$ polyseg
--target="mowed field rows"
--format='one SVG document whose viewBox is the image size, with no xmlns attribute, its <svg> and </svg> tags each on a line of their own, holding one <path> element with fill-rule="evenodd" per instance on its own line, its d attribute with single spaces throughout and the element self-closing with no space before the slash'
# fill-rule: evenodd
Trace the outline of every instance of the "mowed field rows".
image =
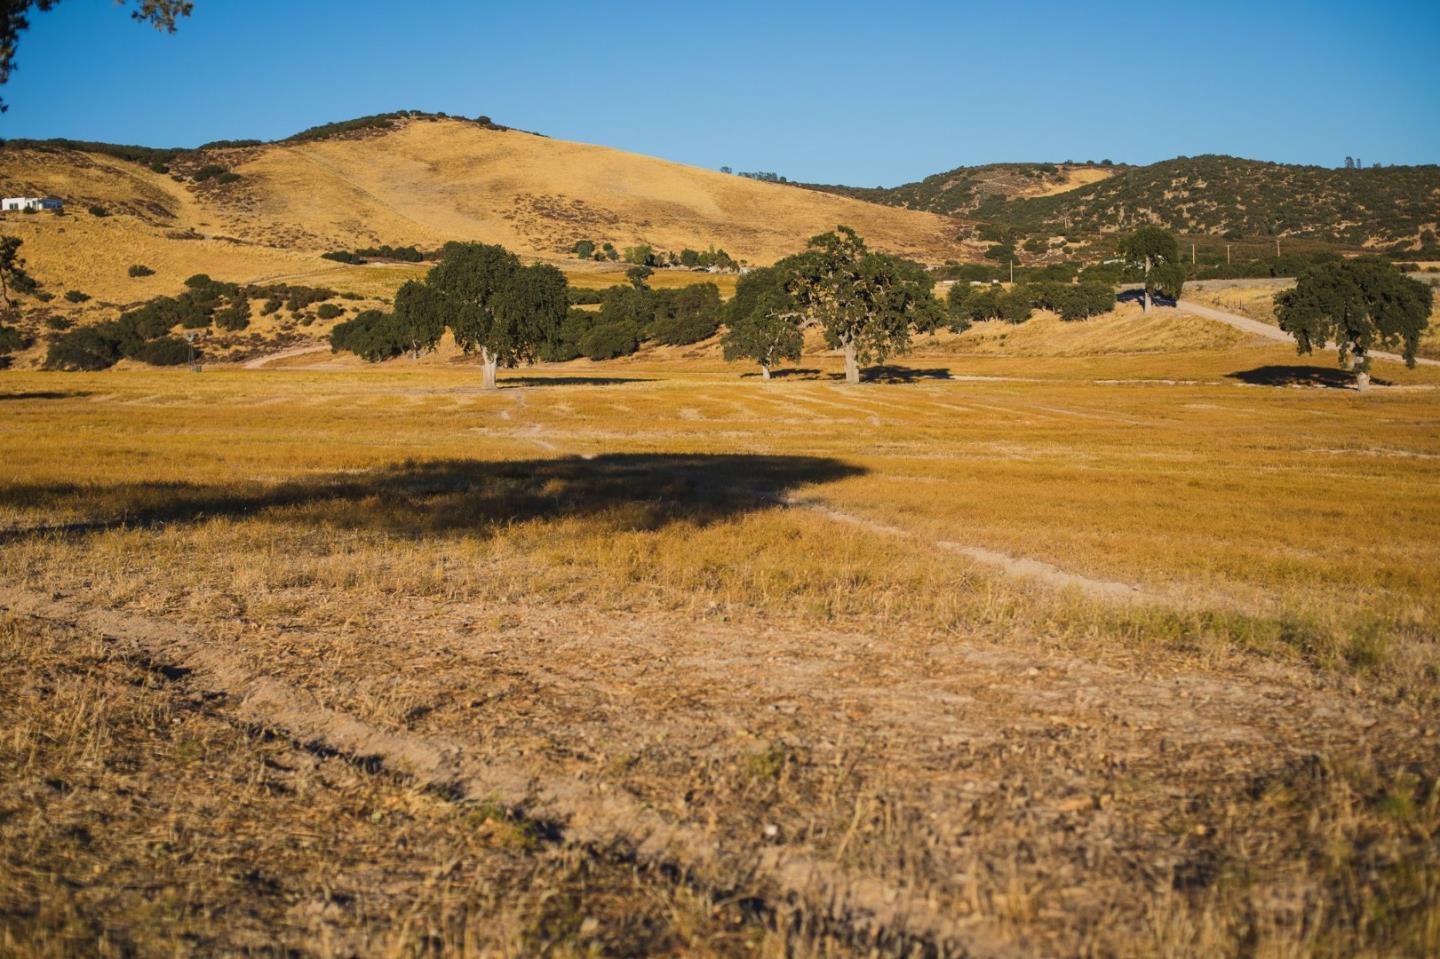
<svg viewBox="0 0 1440 959">
<path fill-rule="evenodd" d="M 861 388 L 841 385 L 825 356 L 769 384 L 713 360 L 658 359 L 510 372 L 491 393 L 465 365 L 368 370 L 6 375 L 0 401 L 0 572 L 14 667 L 6 673 L 0 824 L 7 883 L 0 942 L 63 947 L 103 939 L 113 951 L 236 950 L 273 936 L 304 954 L 429 951 L 817 955 L 877 949 L 890 954 L 1423 954 L 1440 946 L 1436 711 L 1440 688 L 1440 372 L 1376 367 L 1387 386 L 1361 398 L 1281 345 L 1230 345 L 1204 351 L 1070 356 L 916 354 Z M 228 846 L 205 839 L 223 801 Z M 360 864 L 342 873 L 315 867 L 324 858 Z"/>
</svg>

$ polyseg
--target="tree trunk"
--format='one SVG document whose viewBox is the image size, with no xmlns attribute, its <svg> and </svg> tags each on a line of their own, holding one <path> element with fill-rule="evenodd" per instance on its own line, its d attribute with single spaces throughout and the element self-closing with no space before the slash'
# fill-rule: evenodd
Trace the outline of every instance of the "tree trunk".
<svg viewBox="0 0 1440 959">
<path fill-rule="evenodd" d="M 860 383 L 860 373 L 857 356 L 857 351 L 854 342 L 844 343 L 845 379 L 847 383 L 856 384 Z"/>
<path fill-rule="evenodd" d="M 771 371 L 769 365 L 761 362 L 760 366 L 762 379 L 768 382 L 771 378 Z"/>
<path fill-rule="evenodd" d="M 1145 272 L 1143 298 L 1143 314 L 1149 314 L 1151 310 L 1152 302 L 1149 284 L 1149 275 L 1151 268 L 1151 260 L 1149 256 L 1145 256 Z"/>
<path fill-rule="evenodd" d="M 497 389 L 496 375 L 498 359 L 491 354 L 488 349 L 482 347 L 481 354 L 483 374 L 482 385 L 484 389 Z"/>
<path fill-rule="evenodd" d="M 1361 393 L 1367 392 L 1370 386 L 1369 359 L 1365 353 L 1357 351 L 1355 357 L 1354 366 L 1357 391 Z"/>
</svg>

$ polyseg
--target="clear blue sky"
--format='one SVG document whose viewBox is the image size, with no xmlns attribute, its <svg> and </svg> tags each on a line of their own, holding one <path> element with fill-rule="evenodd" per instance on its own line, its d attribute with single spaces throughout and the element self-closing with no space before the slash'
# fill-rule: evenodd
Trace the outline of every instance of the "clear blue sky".
<svg viewBox="0 0 1440 959">
<path fill-rule="evenodd" d="M 711 3 L 485 2 L 481 0 L 201 0 L 173 37 L 133 23 L 111 0 L 63 0 L 51 13 L 37 14 L 19 47 L 18 71 L 0 92 L 11 108 L 0 119 L 2 137 L 69 137 L 172 147 L 225 138 L 277 138 L 318 123 L 404 107 L 478 116 L 559 137 L 613 146 L 702 166 L 772 170 L 795 179 L 892 186 L 962 164 L 1010 160 L 1114 159 L 1135 162 L 1212 152 L 1338 166 L 1347 154 L 1385 163 L 1440 162 L 1440 0 L 1309 0 L 1305 2 L 1041 2 Z"/>
</svg>

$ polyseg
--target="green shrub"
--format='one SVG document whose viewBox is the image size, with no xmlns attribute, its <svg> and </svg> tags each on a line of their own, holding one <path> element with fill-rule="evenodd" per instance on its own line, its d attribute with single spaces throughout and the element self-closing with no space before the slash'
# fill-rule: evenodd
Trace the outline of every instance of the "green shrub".
<svg viewBox="0 0 1440 959">
<path fill-rule="evenodd" d="M 230 171 L 219 174 L 216 178 L 216 182 L 222 184 L 227 184 L 235 182 L 241 179 L 241 175 Z"/>
<path fill-rule="evenodd" d="M 232 332 L 242 330 L 248 327 L 250 322 L 250 315 L 249 300 L 241 296 L 235 299 L 225 308 L 215 315 L 214 320 L 216 324 L 220 329 Z"/>
<path fill-rule="evenodd" d="M 408 346 L 403 330 L 393 314 L 375 310 L 366 310 L 351 320 L 336 324 L 330 335 L 332 351 L 346 350 L 360 356 L 370 362 L 378 362 L 403 354 Z"/>
<path fill-rule="evenodd" d="M 134 264 L 128 267 L 128 275 L 133 278 L 144 277 L 154 275 L 155 271 L 149 267 L 141 264 Z"/>
<path fill-rule="evenodd" d="M 645 329 L 646 338 L 665 345 L 683 345 L 698 342 L 714 335 L 718 330 L 721 319 L 721 301 L 718 288 L 712 283 L 702 283 L 674 289 L 651 292 L 653 318 Z"/>
<path fill-rule="evenodd" d="M 1017 324 L 1027 321 L 1033 313 L 1033 309 L 1030 292 L 1022 287 L 1017 287 L 999 294 L 996 298 L 996 303 L 998 310 L 998 318 L 1008 323 Z"/>
<path fill-rule="evenodd" d="M 337 262 L 354 265 L 360 265 L 366 262 L 364 259 L 353 253 L 348 251 L 330 251 L 321 254 L 321 258 Z"/>
<path fill-rule="evenodd" d="M 638 347 L 638 327 L 627 321 L 605 323 L 603 322 L 591 327 L 580 339 L 578 346 L 582 354 L 596 361 L 606 360 L 634 353 Z"/>
<path fill-rule="evenodd" d="M 63 295 L 66 301 L 77 304 L 85 302 L 91 299 L 89 295 L 78 290 L 71 289 L 66 291 Z"/>
<path fill-rule="evenodd" d="M 192 176 L 193 182 L 204 182 L 219 176 L 227 171 L 223 166 L 211 163 L 200 167 Z"/>
<path fill-rule="evenodd" d="M 99 326 L 79 328 L 55 338 L 50 344 L 44 366 L 51 370 L 90 371 L 104 370 L 114 365 L 121 357 L 118 338 L 105 329 L 105 324 Z"/>
<path fill-rule="evenodd" d="M 98 218 L 108 217 L 110 214 L 106 208 L 97 204 L 88 206 L 88 212 L 92 215 Z"/>
<path fill-rule="evenodd" d="M 344 314 L 344 309 L 336 304 L 328 303 L 322 303 L 316 310 L 317 317 L 322 320 L 329 320 L 337 318 Z"/>
<path fill-rule="evenodd" d="M 189 361 L 191 354 L 191 345 L 181 337 L 168 336 L 147 342 L 135 349 L 131 355 L 133 359 L 155 366 L 171 366 L 184 364 Z"/>
<path fill-rule="evenodd" d="M 18 329 L 4 325 L 0 325 L 0 354 L 6 354 L 21 350 L 29 347 L 33 341 Z"/>
<path fill-rule="evenodd" d="M 74 325 L 72 321 L 64 317 L 58 316 L 47 316 L 44 320 L 44 324 L 47 329 L 54 331 L 63 331 L 69 329 Z"/>
<path fill-rule="evenodd" d="M 284 301 L 281 297 L 275 296 L 271 296 L 263 304 L 260 311 L 261 315 L 267 316 L 276 313 L 282 306 Z"/>
</svg>

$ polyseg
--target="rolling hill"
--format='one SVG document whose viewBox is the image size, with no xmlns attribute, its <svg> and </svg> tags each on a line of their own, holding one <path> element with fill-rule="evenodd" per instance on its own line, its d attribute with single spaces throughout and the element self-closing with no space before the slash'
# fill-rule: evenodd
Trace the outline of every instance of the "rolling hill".
<svg viewBox="0 0 1440 959">
<path fill-rule="evenodd" d="M 569 142 L 456 118 L 401 116 L 380 124 L 336 124 L 273 144 L 238 140 L 194 150 L 159 151 L 88 144 L 13 142 L 0 149 L 0 184 L 5 195 L 48 194 L 67 200 L 66 217 L 5 215 L 3 229 L 22 236 L 32 271 L 51 288 L 82 285 L 85 292 L 120 301 L 173 286 L 188 273 L 206 272 L 235 281 L 289 275 L 329 264 L 317 258 L 322 251 L 392 244 L 433 249 L 452 239 L 499 243 L 523 255 L 564 262 L 577 239 L 671 250 L 714 246 L 751 263 L 766 263 L 801 248 L 808 237 L 843 223 L 858 229 L 876 247 L 933 262 L 964 255 L 951 223 L 944 217 L 746 179 L 598 146 Z M 156 277 L 138 284 L 124 273 L 127 265 L 138 262 L 157 269 Z M 86 213 L 91 206 L 104 207 L 107 218 Z"/>
<path fill-rule="evenodd" d="M 1440 211 L 1440 165 L 1340 169 L 1272 163 L 1217 155 L 1178 158 L 1140 167 L 1082 167 L 1028 164 L 1008 164 L 961 168 L 888 190 L 810 186 L 884 204 L 957 215 L 1007 226 L 1021 233 L 1112 233 L 1150 221 L 1180 233 L 1232 237 L 1295 237 L 1354 246 L 1388 249 L 1402 243 L 1406 249 L 1434 246 Z"/>
<path fill-rule="evenodd" d="M 968 216 L 992 198 L 1006 199 L 1061 194 L 1108 178 L 1126 168 L 1112 165 L 1106 164 L 999 163 L 957 168 L 914 182 L 891 188 L 869 188 L 824 184 L 797 184 L 812 190 L 837 194 L 871 202 L 954 216 Z"/>
</svg>

